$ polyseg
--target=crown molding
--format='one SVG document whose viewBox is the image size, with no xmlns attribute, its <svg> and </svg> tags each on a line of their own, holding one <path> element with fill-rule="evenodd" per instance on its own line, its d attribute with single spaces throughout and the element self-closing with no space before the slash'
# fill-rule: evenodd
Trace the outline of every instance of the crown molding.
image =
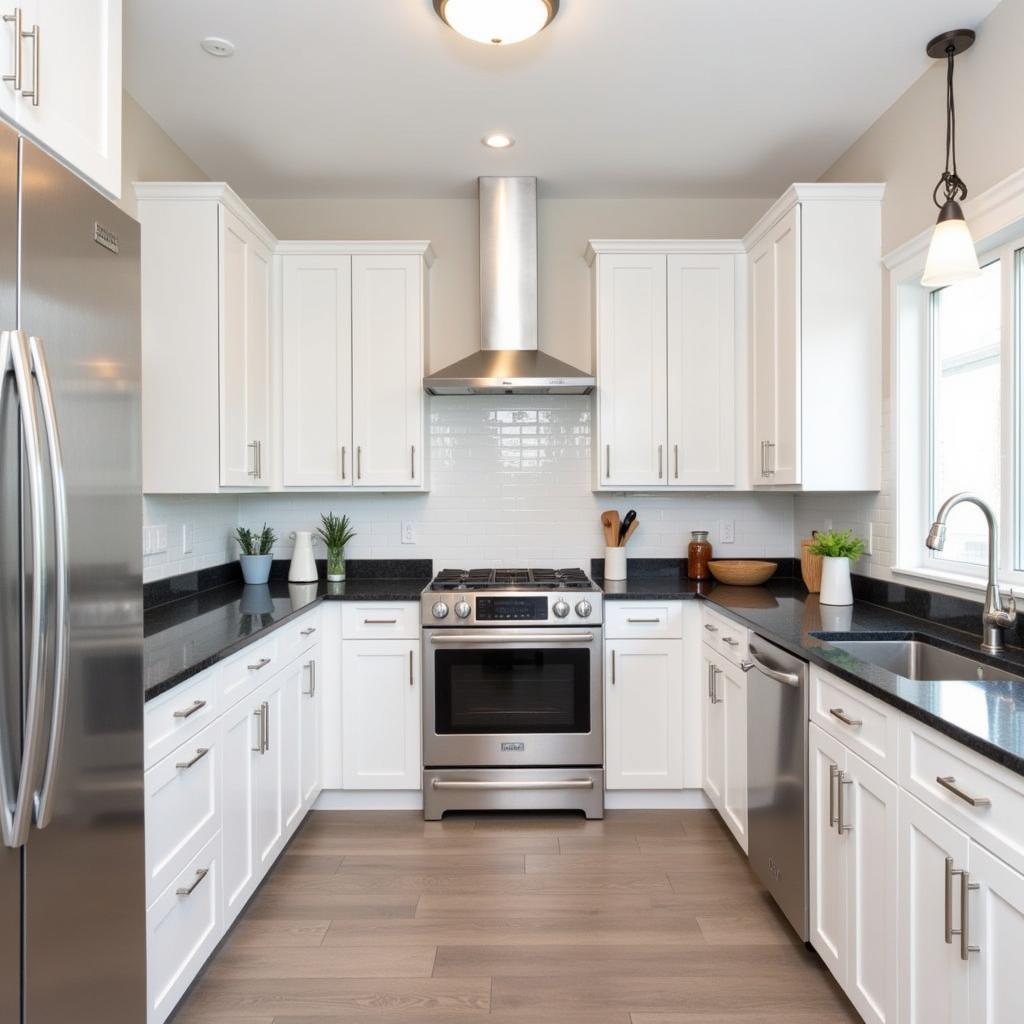
<svg viewBox="0 0 1024 1024">
<path fill-rule="evenodd" d="M 429 268 L 437 258 L 431 242 L 426 240 L 285 240 L 277 243 L 275 250 L 276 255 L 369 255 L 398 254 L 421 256 Z"/>
<path fill-rule="evenodd" d="M 745 251 L 742 239 L 628 239 L 624 240 L 608 239 L 593 239 L 588 241 L 584 256 L 589 266 L 599 254 L 741 254 Z"/>
<path fill-rule="evenodd" d="M 748 250 L 795 205 L 820 202 L 856 202 L 881 204 L 885 191 L 885 183 L 819 183 L 794 183 L 769 208 L 743 237 L 744 246 Z"/>
</svg>

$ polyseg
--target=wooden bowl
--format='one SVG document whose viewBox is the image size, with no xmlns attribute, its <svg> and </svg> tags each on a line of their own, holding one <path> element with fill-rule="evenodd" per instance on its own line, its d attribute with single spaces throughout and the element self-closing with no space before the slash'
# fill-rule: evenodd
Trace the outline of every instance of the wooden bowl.
<svg viewBox="0 0 1024 1024">
<path fill-rule="evenodd" d="M 763 584 L 774 574 L 778 567 L 778 563 L 758 560 L 712 560 L 709 564 L 709 568 L 715 579 L 724 584 L 740 586 L 757 586 Z"/>
</svg>

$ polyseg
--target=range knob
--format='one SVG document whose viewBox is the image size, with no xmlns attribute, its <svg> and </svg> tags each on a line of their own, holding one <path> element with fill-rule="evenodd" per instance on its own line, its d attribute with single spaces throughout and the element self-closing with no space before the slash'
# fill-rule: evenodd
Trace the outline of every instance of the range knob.
<svg viewBox="0 0 1024 1024">
<path fill-rule="evenodd" d="M 468 618 L 472 610 L 470 604 L 465 601 L 459 601 L 455 606 L 455 614 L 461 619 Z"/>
<path fill-rule="evenodd" d="M 578 616 L 582 618 L 588 618 L 592 611 L 592 606 L 590 602 L 586 600 L 581 600 L 576 605 L 575 609 Z"/>
<path fill-rule="evenodd" d="M 442 601 L 437 601 L 432 608 L 432 613 L 435 618 L 440 619 L 446 618 L 449 612 L 448 605 Z"/>
<path fill-rule="evenodd" d="M 564 618 L 569 614 L 570 608 L 568 604 L 563 600 L 557 600 L 552 607 L 552 611 L 557 618 Z"/>
</svg>

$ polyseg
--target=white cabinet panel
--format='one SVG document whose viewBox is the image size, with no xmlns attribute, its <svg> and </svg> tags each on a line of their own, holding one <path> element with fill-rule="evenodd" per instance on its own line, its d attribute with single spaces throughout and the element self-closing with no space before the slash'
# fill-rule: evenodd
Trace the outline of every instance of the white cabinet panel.
<svg viewBox="0 0 1024 1024">
<path fill-rule="evenodd" d="M 255 837 L 255 860 L 258 876 L 262 877 L 277 856 L 283 843 L 284 791 L 285 765 L 287 753 L 284 744 L 286 720 L 286 684 L 290 674 L 287 669 L 263 685 L 253 697 L 261 712 L 264 737 L 262 748 L 255 758 L 254 775 Z"/>
<path fill-rule="evenodd" d="M 607 789 L 679 789 L 683 782 L 683 677 L 682 644 L 680 640 L 618 640 L 605 645 L 605 679 L 606 785 Z"/>
<path fill-rule="evenodd" d="M 308 670 L 304 659 L 293 662 L 281 672 L 281 733 L 280 742 L 282 754 L 281 785 L 282 845 L 297 827 L 304 812 L 301 777 L 303 753 L 301 743 L 303 704 L 303 692 L 307 685 Z"/>
<path fill-rule="evenodd" d="M 421 786 L 420 727 L 419 645 L 417 641 L 396 640 L 344 642 L 342 654 L 342 712 L 343 784 L 346 789 L 417 789 Z"/>
<path fill-rule="evenodd" d="M 354 477 L 354 454 L 352 444 L 352 342 L 351 255 L 287 255 L 282 258 L 283 445 L 283 485 L 288 486 L 350 485 Z"/>
<path fill-rule="evenodd" d="M 748 801 L 747 786 L 747 678 L 744 672 L 725 659 L 720 659 L 715 663 L 718 670 L 714 686 L 717 700 L 724 701 L 725 768 L 722 816 L 742 849 L 747 850 Z"/>
<path fill-rule="evenodd" d="M 316 645 L 302 661 L 303 677 L 301 690 L 300 727 L 300 767 L 299 771 L 301 802 L 304 810 L 310 806 L 319 794 L 321 787 L 321 719 L 322 697 L 321 682 L 323 677 L 320 645 Z"/>
<path fill-rule="evenodd" d="M 426 453 L 424 449 L 423 337 L 424 311 L 423 259 L 415 255 L 355 255 L 352 260 L 353 440 L 356 448 L 355 485 L 363 487 L 412 487 L 421 484 Z"/>
<path fill-rule="evenodd" d="M 241 701 L 220 718 L 222 765 L 222 839 L 224 919 L 228 925 L 244 905 L 258 882 L 255 858 L 255 787 L 256 783 L 255 768 L 260 731 L 258 702 L 249 699 Z"/>
<path fill-rule="evenodd" d="M 705 647 L 701 663 L 705 688 L 705 698 L 703 702 L 703 789 L 714 806 L 722 813 L 725 789 L 725 716 L 723 698 L 715 691 L 719 688 L 713 654 Z"/>
<path fill-rule="evenodd" d="M 668 485 L 733 485 L 736 481 L 735 461 L 736 391 L 735 360 L 735 257 L 731 255 L 677 254 L 667 257 L 667 328 L 668 440 L 666 469 Z"/>
</svg>

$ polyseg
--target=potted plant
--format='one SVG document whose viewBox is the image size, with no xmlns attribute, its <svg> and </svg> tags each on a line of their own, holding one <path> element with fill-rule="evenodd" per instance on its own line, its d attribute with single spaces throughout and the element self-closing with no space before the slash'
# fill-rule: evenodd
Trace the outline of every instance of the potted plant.
<svg viewBox="0 0 1024 1024">
<path fill-rule="evenodd" d="M 327 581 L 332 582 L 340 582 L 345 580 L 346 576 L 344 552 L 346 544 L 357 534 L 351 529 L 351 524 L 347 514 L 339 517 L 332 513 L 321 515 L 322 524 L 317 531 L 325 546 L 327 553 Z"/>
<path fill-rule="evenodd" d="M 853 603 L 850 569 L 851 562 L 858 560 L 864 554 L 864 542 L 853 535 L 852 530 L 840 531 L 832 530 L 818 533 L 809 549 L 812 554 L 821 556 L 823 560 L 819 603 L 826 605 L 849 605 Z"/>
<path fill-rule="evenodd" d="M 240 561 L 245 584 L 266 584 L 269 578 L 272 562 L 272 550 L 277 538 L 273 529 L 264 524 L 261 531 L 253 531 L 241 526 L 236 529 L 236 539 L 240 548 Z"/>
</svg>

